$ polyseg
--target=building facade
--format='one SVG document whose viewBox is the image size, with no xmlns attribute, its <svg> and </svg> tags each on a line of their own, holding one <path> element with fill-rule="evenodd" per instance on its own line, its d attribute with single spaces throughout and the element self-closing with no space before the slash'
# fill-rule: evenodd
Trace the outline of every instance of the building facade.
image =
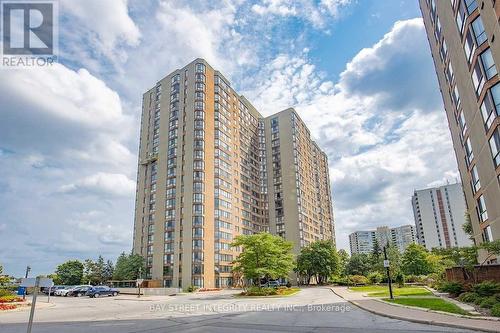
<svg viewBox="0 0 500 333">
<path fill-rule="evenodd" d="M 420 0 L 420 4 L 448 120 L 464 191 L 467 209 L 472 224 L 474 241 L 477 245 L 500 238 L 500 131 L 499 127 L 500 101 L 500 88 L 498 70 L 500 63 L 500 45 L 495 40 L 499 32 L 500 2 L 492 0 L 481 1 L 471 0 L 452 0 L 448 1 Z M 487 254 L 480 252 L 480 262 Z"/>
<path fill-rule="evenodd" d="M 308 130 L 292 108 L 269 117 L 263 117 L 244 97 L 239 95 L 231 88 L 227 79 L 202 59 L 197 59 L 188 65 L 169 74 L 143 95 L 143 102 L 137 182 L 133 251 L 145 257 L 147 269 L 146 278 L 163 281 L 163 286 L 185 288 L 191 285 L 209 288 L 237 285 L 238 278 L 231 273 L 231 263 L 241 250 L 229 246 L 236 236 L 270 231 L 292 241 L 296 252 L 303 246 L 314 240 L 323 239 L 334 241 L 334 226 L 327 157 L 310 138 Z"/>
<path fill-rule="evenodd" d="M 401 252 L 403 252 L 409 244 L 416 242 L 416 231 L 414 225 L 405 225 L 397 227 L 391 228 L 385 226 L 377 227 L 377 230 L 367 231 L 357 231 L 350 234 L 349 237 L 351 254 L 358 254 L 362 253 L 367 254 L 372 253 L 375 247 L 375 244 L 378 244 L 380 249 L 387 245 L 396 247 Z"/>
<path fill-rule="evenodd" d="M 445 248 L 469 246 L 473 244 L 470 238 L 463 230 L 463 225 L 466 221 L 465 219 L 466 207 L 461 184 L 452 184 L 435 188 L 431 188 L 415 191 L 412 199 L 412 203 L 417 233 L 418 242 L 429 250 L 436 248 Z"/>
</svg>

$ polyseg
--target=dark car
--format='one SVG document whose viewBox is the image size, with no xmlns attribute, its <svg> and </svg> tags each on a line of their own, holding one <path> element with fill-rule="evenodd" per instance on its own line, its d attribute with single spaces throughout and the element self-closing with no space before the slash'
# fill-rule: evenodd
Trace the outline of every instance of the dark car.
<svg viewBox="0 0 500 333">
<path fill-rule="evenodd" d="M 85 295 L 88 290 L 92 288 L 91 286 L 81 286 L 70 290 L 67 294 L 67 296 L 80 297 Z"/>
<path fill-rule="evenodd" d="M 101 296 L 116 296 L 120 293 L 117 289 L 108 287 L 106 286 L 97 286 L 95 287 L 89 288 L 86 293 L 86 296 L 97 298 Z"/>
</svg>

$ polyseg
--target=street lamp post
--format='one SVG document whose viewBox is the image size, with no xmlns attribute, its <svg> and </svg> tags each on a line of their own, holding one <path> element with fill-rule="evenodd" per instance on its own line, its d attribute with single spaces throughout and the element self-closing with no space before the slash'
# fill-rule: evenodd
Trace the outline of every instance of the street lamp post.
<svg viewBox="0 0 500 333">
<path fill-rule="evenodd" d="M 32 268 L 28 265 L 26 268 L 25 278 L 28 278 L 28 275 L 31 269 Z M 25 300 L 26 299 L 26 295 L 27 291 L 26 286 L 23 293 L 23 300 Z"/>
<path fill-rule="evenodd" d="M 386 269 L 388 281 L 389 291 L 391 301 L 393 298 L 392 283 L 390 273 L 390 269 L 389 265 L 390 265 L 387 255 L 386 246 L 383 247 L 384 255 L 384 266 Z"/>
</svg>

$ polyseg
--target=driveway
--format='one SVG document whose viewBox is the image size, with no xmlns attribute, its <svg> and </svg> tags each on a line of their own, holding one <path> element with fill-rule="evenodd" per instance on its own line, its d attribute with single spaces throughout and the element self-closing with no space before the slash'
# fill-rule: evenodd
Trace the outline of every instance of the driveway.
<svg viewBox="0 0 500 333">
<path fill-rule="evenodd" d="M 471 332 L 469 331 L 414 323 L 382 317 L 362 310 L 341 299 L 327 288 L 305 288 L 292 297 L 268 298 L 244 298 L 234 297 L 236 291 L 209 292 L 165 297 L 161 296 L 137 298 L 133 296 L 123 296 L 93 299 L 87 298 L 70 298 L 52 297 L 53 307 L 37 308 L 33 332 L 104 332 L 108 333 L 119 332 L 149 332 L 153 333 L 168 332 L 313 332 L 378 332 L 382 333 L 411 332 Z M 0 313 L 0 333 L 25 332 L 29 311 L 18 312 Z"/>
</svg>

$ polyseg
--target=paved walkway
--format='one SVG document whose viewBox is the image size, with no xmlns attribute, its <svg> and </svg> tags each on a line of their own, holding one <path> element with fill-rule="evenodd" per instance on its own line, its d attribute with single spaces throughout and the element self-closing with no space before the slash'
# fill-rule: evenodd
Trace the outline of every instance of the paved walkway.
<svg viewBox="0 0 500 333">
<path fill-rule="evenodd" d="M 451 327 L 463 328 L 491 332 L 500 332 L 500 321 L 485 320 L 477 319 L 472 319 L 451 315 L 447 315 L 438 313 L 392 305 L 363 296 L 362 293 L 348 291 L 347 287 L 332 287 L 334 293 L 357 306 L 367 311 L 392 318 L 421 323 Z"/>
</svg>

